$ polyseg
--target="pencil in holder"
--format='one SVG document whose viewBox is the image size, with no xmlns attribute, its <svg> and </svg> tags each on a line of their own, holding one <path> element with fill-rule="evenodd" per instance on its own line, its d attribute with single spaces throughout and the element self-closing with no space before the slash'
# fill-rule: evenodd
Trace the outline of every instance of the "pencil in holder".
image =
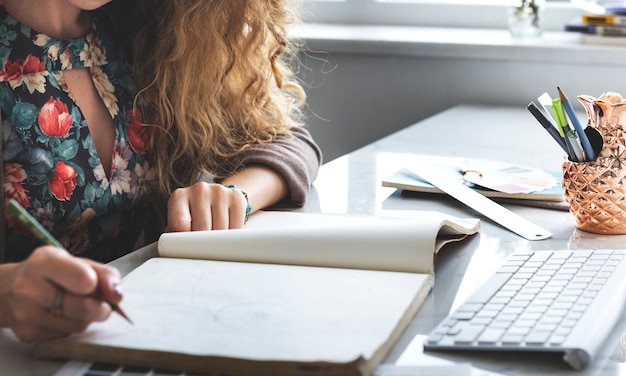
<svg viewBox="0 0 626 376">
<path fill-rule="evenodd" d="M 598 156 L 594 161 L 584 162 L 573 162 L 568 160 L 563 163 L 563 186 L 565 198 L 569 205 L 569 211 L 573 215 L 577 227 L 582 230 L 600 234 L 626 234 L 626 141 L 624 129 L 622 125 L 626 123 L 626 104 L 618 93 L 605 93 L 601 97 L 579 96 L 578 98 L 585 108 L 589 119 L 585 133 L 591 136 L 600 137 L 600 144 L 598 148 Z"/>
</svg>

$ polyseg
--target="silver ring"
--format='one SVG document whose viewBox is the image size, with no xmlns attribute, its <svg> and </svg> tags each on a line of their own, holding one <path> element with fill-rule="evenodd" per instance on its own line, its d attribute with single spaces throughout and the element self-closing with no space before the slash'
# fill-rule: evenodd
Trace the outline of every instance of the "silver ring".
<svg viewBox="0 0 626 376">
<path fill-rule="evenodd" d="M 57 286 L 57 290 L 55 298 L 51 309 L 50 312 L 52 316 L 57 317 L 61 315 L 62 308 L 63 304 L 63 300 L 65 293 L 65 292 L 62 288 L 58 287 Z"/>
</svg>

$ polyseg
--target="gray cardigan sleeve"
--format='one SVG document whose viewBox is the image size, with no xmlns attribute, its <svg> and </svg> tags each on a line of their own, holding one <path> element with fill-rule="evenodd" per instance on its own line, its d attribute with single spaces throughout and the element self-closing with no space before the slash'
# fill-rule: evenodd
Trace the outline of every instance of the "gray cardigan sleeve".
<svg viewBox="0 0 626 376">
<path fill-rule="evenodd" d="M 316 177 L 322 161 L 322 152 L 308 131 L 302 127 L 291 127 L 291 133 L 293 137 L 285 136 L 280 136 L 273 143 L 256 145 L 247 149 L 238 156 L 235 162 L 240 168 L 251 165 L 263 165 L 271 168 L 281 175 L 287 184 L 289 192 L 287 199 L 282 203 L 299 206 L 304 205 L 311 186 Z"/>
</svg>

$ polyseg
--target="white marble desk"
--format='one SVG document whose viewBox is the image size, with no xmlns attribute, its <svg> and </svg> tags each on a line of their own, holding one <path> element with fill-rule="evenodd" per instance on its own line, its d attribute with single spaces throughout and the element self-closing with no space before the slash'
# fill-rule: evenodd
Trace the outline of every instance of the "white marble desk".
<svg viewBox="0 0 626 376">
<path fill-rule="evenodd" d="M 577 249 L 586 248 L 618 248 L 626 245 L 626 236 L 601 236 L 577 230 L 568 212 L 517 206 L 507 206 L 513 211 L 554 233 L 550 239 L 539 241 L 528 241 L 492 222 L 454 200 L 443 195 L 404 194 L 391 188 L 381 187 L 381 180 L 402 166 L 402 153 L 408 153 L 487 158 L 526 165 L 559 172 L 564 157 L 562 151 L 521 104 L 519 108 L 480 106 L 461 106 L 450 109 L 330 162 L 323 166 L 304 211 L 334 213 L 350 213 L 410 216 L 413 210 L 435 210 L 462 217 L 479 217 L 482 221 L 480 233 L 467 241 L 447 246 L 441 252 L 437 261 L 435 288 L 385 362 L 405 365 L 418 364 L 438 359 L 471 362 L 475 368 L 508 375 L 573 374 L 559 358 L 522 354 L 428 352 L 424 356 L 418 342 L 427 333 L 469 294 L 515 250 Z M 0 333 L 0 373 L 7 369 L 16 375 L 48 375 L 60 367 L 62 363 L 33 361 L 28 354 L 28 347 L 14 342 L 6 331 Z M 614 338 L 608 341 L 602 357 L 581 374 L 626 375 L 626 366 L 619 361 L 624 358 L 624 350 L 614 352 L 622 329 L 617 327 Z M 149 246 L 112 263 L 125 273 L 131 270 L 147 258 L 155 255 L 155 246 Z M 626 316 L 621 320 L 626 323 Z"/>
</svg>

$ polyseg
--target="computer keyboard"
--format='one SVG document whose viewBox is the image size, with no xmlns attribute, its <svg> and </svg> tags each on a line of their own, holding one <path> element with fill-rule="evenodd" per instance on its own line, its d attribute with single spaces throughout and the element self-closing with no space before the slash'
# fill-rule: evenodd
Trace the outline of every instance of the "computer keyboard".
<svg viewBox="0 0 626 376">
<path fill-rule="evenodd" d="M 424 345 L 425 350 L 462 350 L 562 352 L 564 361 L 576 370 L 584 369 L 595 357 L 621 315 L 626 299 L 626 250 L 557 250 L 516 252 L 509 257 L 502 267 L 478 288 L 467 300 L 431 331 Z"/>
</svg>

